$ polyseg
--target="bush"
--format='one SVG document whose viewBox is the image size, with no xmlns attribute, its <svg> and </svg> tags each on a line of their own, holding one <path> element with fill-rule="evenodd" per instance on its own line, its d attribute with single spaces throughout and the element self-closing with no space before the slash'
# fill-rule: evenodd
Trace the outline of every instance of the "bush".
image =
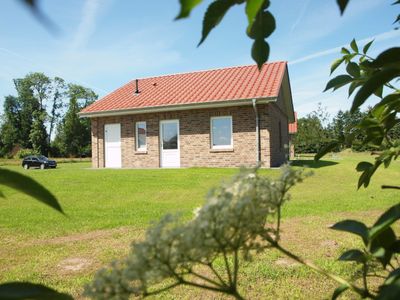
<svg viewBox="0 0 400 300">
<path fill-rule="evenodd" d="M 14 158 L 19 159 L 25 158 L 26 156 L 33 155 L 38 155 L 40 154 L 32 149 L 20 149 L 14 156 Z"/>
</svg>

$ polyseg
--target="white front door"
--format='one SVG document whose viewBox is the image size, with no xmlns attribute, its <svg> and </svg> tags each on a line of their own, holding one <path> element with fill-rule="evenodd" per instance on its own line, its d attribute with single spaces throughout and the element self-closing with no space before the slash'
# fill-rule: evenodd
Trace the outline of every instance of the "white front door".
<svg viewBox="0 0 400 300">
<path fill-rule="evenodd" d="M 121 126 L 118 122 L 118 124 L 106 124 L 104 129 L 105 141 L 105 168 L 121 168 Z"/>
<path fill-rule="evenodd" d="M 160 121 L 160 153 L 161 167 L 166 168 L 180 168 L 180 160 L 179 137 L 179 120 L 166 120 L 164 121 Z"/>
</svg>

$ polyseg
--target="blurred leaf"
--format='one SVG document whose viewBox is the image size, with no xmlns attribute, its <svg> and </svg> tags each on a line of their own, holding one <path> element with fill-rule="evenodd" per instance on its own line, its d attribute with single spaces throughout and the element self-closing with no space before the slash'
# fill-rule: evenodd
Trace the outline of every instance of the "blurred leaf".
<svg viewBox="0 0 400 300">
<path fill-rule="evenodd" d="M 358 164 L 356 168 L 357 171 L 360 172 L 364 171 L 370 168 L 371 167 L 373 167 L 373 164 L 369 162 L 362 162 L 358 163 Z"/>
<path fill-rule="evenodd" d="M 366 44 L 363 48 L 363 52 L 365 55 L 368 51 L 370 47 L 374 41 L 375 40 L 372 40 Z"/>
<path fill-rule="evenodd" d="M 386 285 L 382 285 L 376 298 L 374 299 L 381 300 L 396 300 L 400 299 L 400 279 L 396 279 L 390 284 Z"/>
<path fill-rule="evenodd" d="M 338 260 L 343 261 L 352 261 L 360 263 L 362 263 L 366 262 L 367 259 L 364 253 L 361 251 L 357 249 L 352 249 L 345 252 L 340 256 Z"/>
<path fill-rule="evenodd" d="M 351 76 L 347 75 L 340 75 L 332 79 L 328 82 L 324 92 L 332 88 L 335 90 L 353 81 L 353 79 Z"/>
<path fill-rule="evenodd" d="M 360 77 L 360 69 L 358 65 L 354 62 L 349 62 L 346 68 L 347 73 L 348 71 L 348 74 L 356 78 Z"/>
<path fill-rule="evenodd" d="M 361 168 L 359 169 L 359 165 L 366 162 L 363 162 L 359 163 L 357 167 L 357 171 L 362 171 L 363 173 L 360 175 L 358 183 L 358 189 L 362 186 L 367 187 L 369 184 L 372 176 L 381 163 L 380 161 L 376 161 L 375 164 L 370 164 L 370 166 L 369 167 L 362 170 Z"/>
<path fill-rule="evenodd" d="M 248 27 L 251 28 L 254 22 L 255 18 L 257 14 L 263 6 L 264 0 L 247 0 L 246 3 L 246 9 L 245 9 L 248 20 Z"/>
<path fill-rule="evenodd" d="M 267 42 L 263 39 L 256 39 L 253 44 L 251 55 L 252 53 L 252 57 L 256 62 L 259 70 L 260 69 L 261 69 L 264 63 L 268 60 L 269 54 L 269 46 Z"/>
<path fill-rule="evenodd" d="M 348 232 L 351 233 L 355 234 L 361 237 L 365 245 L 368 245 L 369 235 L 367 226 L 363 223 L 355 220 L 345 220 L 337 223 L 332 226 L 331 229 Z"/>
<path fill-rule="evenodd" d="M 64 213 L 62 209 L 54 195 L 44 187 L 29 177 L 13 171 L 1 168 L 0 169 L 0 185 L 4 185 L 24 193 L 47 205 L 60 212 Z"/>
<path fill-rule="evenodd" d="M 359 80 L 356 80 L 352 82 L 349 87 L 349 96 L 348 94 L 349 98 L 355 90 L 357 88 L 363 84 L 363 82 Z"/>
<path fill-rule="evenodd" d="M 370 238 L 373 239 L 378 235 L 385 230 L 395 222 L 400 219 L 400 204 L 398 204 L 393 206 L 384 213 L 383 213 L 372 227 L 370 230 Z"/>
<path fill-rule="evenodd" d="M 339 141 L 333 141 L 327 144 L 322 147 L 321 148 L 315 156 L 314 159 L 316 161 L 320 160 L 320 159 L 328 153 L 332 151 L 341 144 Z"/>
<path fill-rule="evenodd" d="M 343 47 L 342 46 L 341 53 L 344 54 L 350 54 L 350 52 L 347 48 Z"/>
<path fill-rule="evenodd" d="M 351 61 L 353 58 L 357 56 L 357 53 L 351 53 L 353 54 L 348 54 L 344 56 L 344 58 L 347 63 Z"/>
<path fill-rule="evenodd" d="M 221 21 L 226 13 L 232 6 L 236 4 L 237 3 L 233 0 L 216 0 L 209 5 L 206 12 L 204 16 L 202 33 L 202 37 L 198 45 L 198 46 L 202 44 L 207 37 L 211 30 L 215 28 Z"/>
<path fill-rule="evenodd" d="M 5 300 L 29 299 L 32 300 L 73 300 L 72 296 L 62 293 L 40 284 L 36 284 L 28 282 L 7 282 L 9 283 L 0 284 L 0 299 Z"/>
<path fill-rule="evenodd" d="M 392 228 L 388 227 L 383 231 L 379 233 L 381 234 L 376 235 L 374 239 L 373 238 L 371 243 L 370 250 L 370 251 L 382 264 L 385 269 L 387 265 L 390 262 L 393 255 L 393 252 L 392 247 L 396 240 L 396 236 Z"/>
<path fill-rule="evenodd" d="M 350 45 L 354 52 L 358 53 L 358 47 L 355 39 L 353 39 L 351 43 L 350 44 Z"/>
<path fill-rule="evenodd" d="M 387 68 L 377 72 L 367 80 L 357 93 L 353 101 L 351 109 L 351 113 L 354 113 L 356 110 L 358 108 L 381 86 L 389 82 L 396 77 L 400 75 L 400 69 L 392 68 Z"/>
<path fill-rule="evenodd" d="M 180 11 L 178 15 L 176 16 L 175 20 L 186 18 L 190 15 L 191 11 L 199 4 L 204 0 L 179 0 L 180 4 Z"/>
<path fill-rule="evenodd" d="M 335 289 L 335 290 L 332 296 L 332 300 L 336 300 L 341 294 L 349 288 L 349 287 L 350 286 L 342 284 L 344 285 L 342 285 Z"/>
<path fill-rule="evenodd" d="M 342 58 L 340 58 L 334 61 L 331 66 L 331 74 L 339 67 L 344 60 L 343 56 Z"/>
<path fill-rule="evenodd" d="M 380 98 L 382 98 L 383 94 L 383 85 L 382 85 L 376 89 L 374 93 L 374 95 Z"/>
<path fill-rule="evenodd" d="M 393 24 L 398 23 L 400 23 L 400 14 L 399 14 L 393 23 Z"/>
<path fill-rule="evenodd" d="M 250 38 L 255 39 L 264 39 L 271 35 L 274 31 L 276 27 L 276 24 L 275 19 L 272 14 L 268 11 L 258 13 L 255 20 L 252 26 L 247 28 L 247 34 Z"/>
<path fill-rule="evenodd" d="M 400 47 L 394 47 L 387 50 L 386 50 L 377 56 L 377 57 L 371 64 L 373 67 L 378 68 L 390 66 L 392 66 L 398 69 L 400 68 Z"/>
<path fill-rule="evenodd" d="M 38 21 L 40 23 L 53 34 L 58 34 L 60 31 L 56 24 L 50 19 L 40 10 L 38 5 L 39 1 L 35 0 L 22 0 L 23 2 L 30 11 L 32 14 Z"/>
<path fill-rule="evenodd" d="M 400 268 L 393 270 L 388 276 L 385 281 L 385 284 L 391 284 L 395 281 L 399 279 L 400 279 Z"/>
<path fill-rule="evenodd" d="M 395 93 L 385 96 L 379 103 L 378 102 L 374 108 L 379 108 L 388 106 L 389 107 L 395 106 L 400 104 L 400 94 L 396 93 Z"/>
<path fill-rule="evenodd" d="M 348 4 L 349 0 L 337 0 L 337 3 L 339 7 L 341 15 L 342 14 L 343 14 Z"/>
</svg>

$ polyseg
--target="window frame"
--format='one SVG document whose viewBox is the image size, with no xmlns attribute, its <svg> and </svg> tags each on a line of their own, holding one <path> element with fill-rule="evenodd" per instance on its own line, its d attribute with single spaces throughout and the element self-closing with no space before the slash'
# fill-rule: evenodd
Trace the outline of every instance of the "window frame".
<svg viewBox="0 0 400 300">
<path fill-rule="evenodd" d="M 139 121 L 135 123 L 135 141 L 136 151 L 139 152 L 146 152 L 147 150 L 147 125 L 146 121 Z M 144 148 L 139 148 L 139 131 L 138 133 L 139 126 L 140 124 L 144 124 L 145 132 L 145 143 Z"/>
<path fill-rule="evenodd" d="M 225 116 L 219 116 L 211 117 L 210 120 L 210 137 L 211 137 L 210 141 L 211 149 L 233 149 L 233 119 L 231 115 L 227 115 Z M 213 142 L 214 135 L 213 130 L 213 121 L 219 119 L 226 119 L 227 117 L 230 121 L 231 126 L 231 133 L 230 131 L 231 136 L 230 145 L 214 145 Z"/>
</svg>

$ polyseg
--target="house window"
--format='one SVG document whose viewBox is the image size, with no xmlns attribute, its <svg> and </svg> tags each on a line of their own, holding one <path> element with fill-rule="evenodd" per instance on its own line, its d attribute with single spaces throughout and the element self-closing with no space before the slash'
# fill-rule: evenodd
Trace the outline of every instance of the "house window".
<svg viewBox="0 0 400 300">
<path fill-rule="evenodd" d="M 136 125 L 136 150 L 139 151 L 145 151 L 147 150 L 146 137 L 147 133 L 146 126 L 146 122 L 137 122 Z"/>
<path fill-rule="evenodd" d="M 222 117 L 212 117 L 210 122 L 211 124 L 211 144 L 212 148 L 216 149 L 233 148 L 232 129 L 232 116 L 224 116 Z"/>
<path fill-rule="evenodd" d="M 279 147 L 281 151 L 283 147 L 282 135 L 282 132 L 281 121 L 278 122 L 279 132 Z"/>
</svg>

